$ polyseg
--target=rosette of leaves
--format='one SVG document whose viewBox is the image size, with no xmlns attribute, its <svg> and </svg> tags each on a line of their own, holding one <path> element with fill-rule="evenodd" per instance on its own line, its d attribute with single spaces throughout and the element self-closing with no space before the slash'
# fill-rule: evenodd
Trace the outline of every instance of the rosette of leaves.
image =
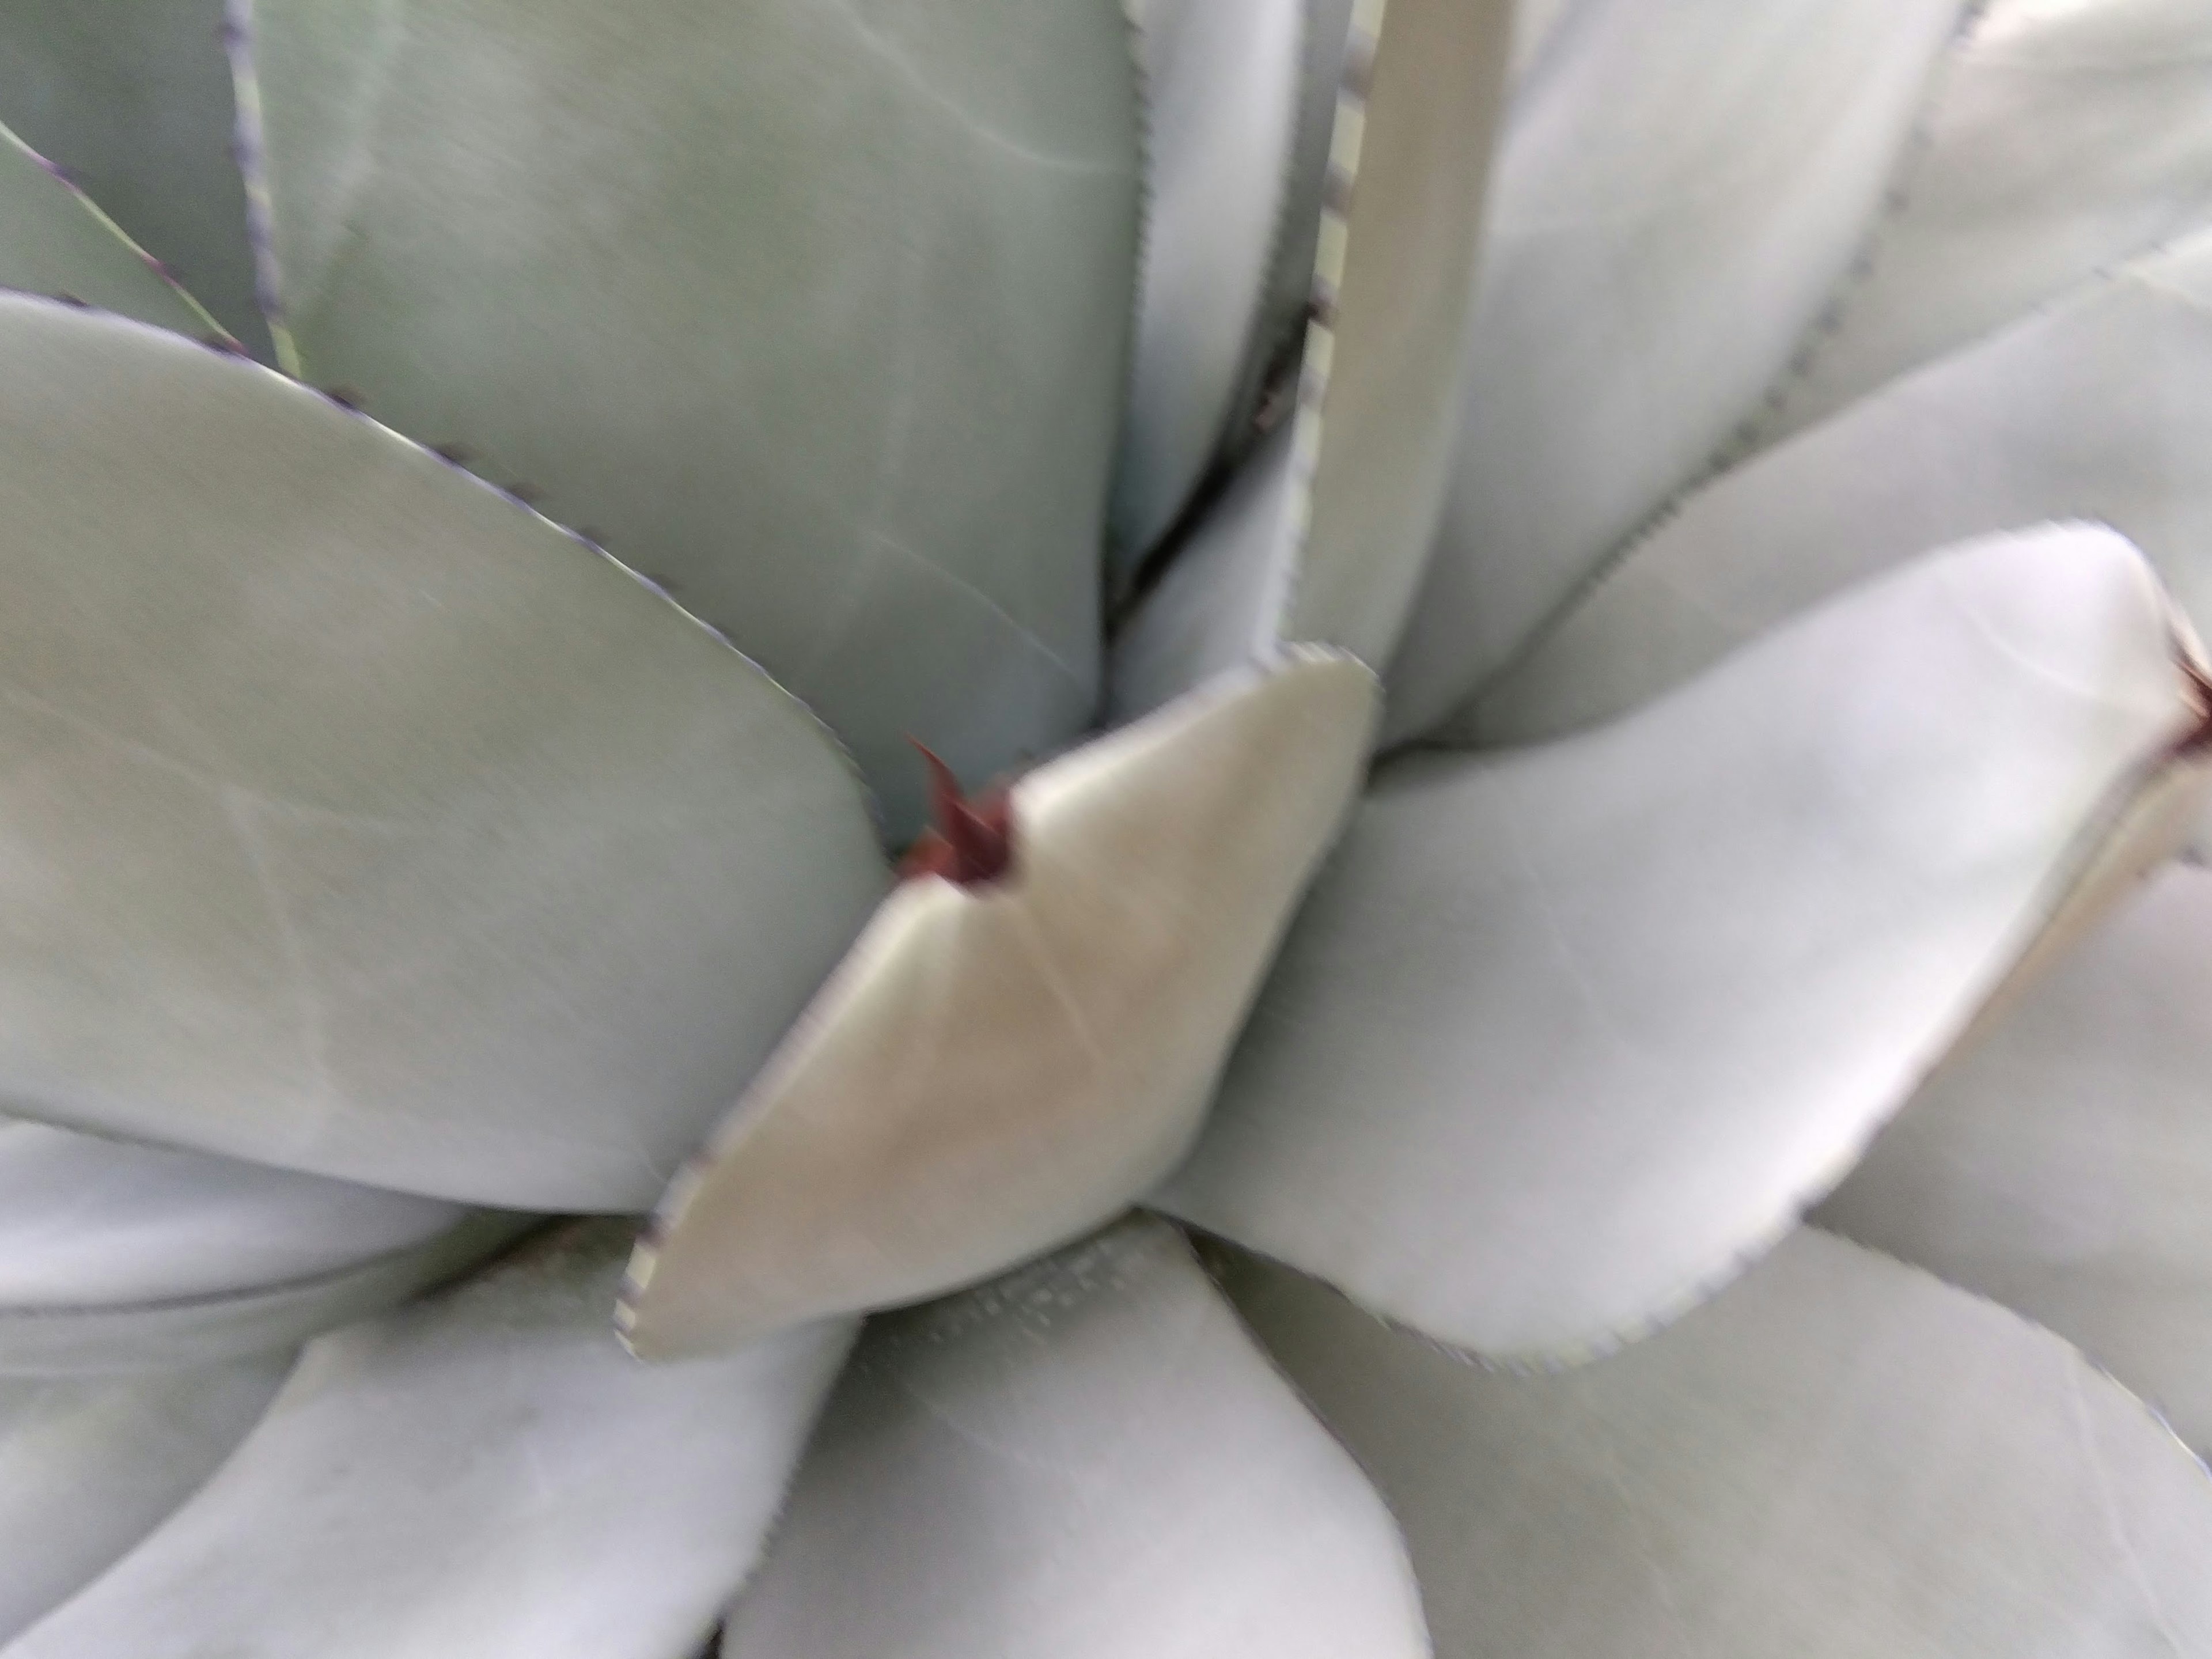
<svg viewBox="0 0 2212 1659">
<path fill-rule="evenodd" d="M 2212 1647 L 2212 1132 L 2203 1099 L 2212 896 L 2193 854 L 2212 721 L 2203 518 L 2212 23 L 2179 0 L 1786 0 L 1751 14 L 1717 0 L 659 0 L 623 11 L 539 0 L 22 0 L 0 34 L 0 1651 L 12 1659 L 160 1655 L 1023 1656 L 2189 1653 Z"/>
</svg>

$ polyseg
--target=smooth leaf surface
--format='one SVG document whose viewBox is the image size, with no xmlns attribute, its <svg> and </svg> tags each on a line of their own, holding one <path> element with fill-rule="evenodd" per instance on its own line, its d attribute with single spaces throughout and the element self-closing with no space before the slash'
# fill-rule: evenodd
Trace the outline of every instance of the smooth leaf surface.
<svg viewBox="0 0 2212 1659">
<path fill-rule="evenodd" d="M 213 1294 L 320 1274 L 422 1242 L 453 1225 L 465 1212 L 446 1201 L 337 1182 L 260 1165 L 79 1134 L 44 1125 L 0 1120 L 0 1308 L 32 1309 L 104 1304 Z"/>
<path fill-rule="evenodd" d="M 322 0 L 256 0 L 252 44 L 283 317 L 313 380 L 358 389 L 372 413 L 425 443 L 464 445 L 486 477 L 539 489 L 545 509 L 664 583 L 811 706 L 854 749 L 899 842 L 921 825 L 921 793 L 905 732 L 928 742 L 972 783 L 1074 738 L 1096 709 L 1103 516 L 1135 292 L 1139 166 L 1133 41 L 1114 0 L 656 0 L 613 11 L 592 0 L 486 0 L 364 7 Z"/>
<path fill-rule="evenodd" d="M 1424 733 L 1478 687 L 1650 514 L 1705 465 L 1797 349 L 1867 234 L 1957 14 L 1960 0 L 1777 0 L 1748 11 L 1735 0 L 1589 0 L 1551 44 L 1543 73 L 1522 87 L 1502 149 L 1458 399 L 1459 432 L 1443 515 L 1413 624 L 1390 669 L 1388 738 Z"/>
<path fill-rule="evenodd" d="M 1757 429 L 1761 441 L 1808 426 L 1891 379 L 1994 331 L 2100 270 L 2212 221 L 2212 13 L 2196 0 L 2100 0 L 2091 5 L 2040 0 L 1991 0 L 1951 55 L 1917 151 L 1899 171 L 1898 196 L 1867 256 L 1867 270 L 1842 297 L 1836 319 Z"/>
<path fill-rule="evenodd" d="M 745 1082 L 864 920 L 885 878 L 856 778 L 819 726 L 748 662 L 611 561 L 420 449 L 258 367 L 149 331 L 40 301 L 0 298 L 0 579 L 9 601 L 0 611 L 0 1092 L 13 1114 L 453 1199 L 528 1209 L 643 1207 Z"/>
<path fill-rule="evenodd" d="M 533 1245 L 461 1290 L 316 1341 L 251 1435 L 211 1481 L 104 1577 L 20 1638 L 8 1659 L 132 1654 L 141 1659 L 686 1659 L 751 1566 L 799 1450 L 849 1341 L 849 1326 L 817 1326 L 724 1358 L 645 1369 L 624 1355 L 605 1321 L 628 1237 L 623 1224 L 578 1225 Z"/>
<path fill-rule="evenodd" d="M 1258 1263 L 1231 1263 L 1226 1281 L 1246 1318 L 1372 1475 L 1406 1528 L 1440 1659 L 1641 1659 L 1657 1652 L 1717 1659 L 2013 1659 L 2029 1653 L 2170 1659 L 2212 1649 L 2212 1487 L 2202 1467 L 2142 1407 L 2060 1340 L 2000 1309 L 1838 1239 L 1808 1229 L 1731 1291 L 1670 1331 L 1596 1364 L 1548 1376 L 1486 1373 L 1365 1316 L 1322 1286 Z"/>
<path fill-rule="evenodd" d="M 1271 255 L 1281 229 L 1298 119 L 1303 0 L 1133 0 L 1145 76 L 1146 221 L 1133 361 L 1109 510 L 1112 543 L 1121 572 L 1131 570 L 1176 516 L 1218 446 L 1261 316 Z"/>
<path fill-rule="evenodd" d="M 1449 736 L 1510 743 L 1555 734 L 1633 707 L 1803 607 L 1942 543 L 2062 518 L 2109 523 L 2142 549 L 2201 632 L 2212 617 L 2212 479 L 2203 462 L 2212 432 L 2212 236 L 2203 236 L 2091 286 L 2063 304 L 1899 380 L 1827 422 L 1762 453 L 1690 496 L 1452 726 Z"/>
<path fill-rule="evenodd" d="M 1054 1257 L 961 1297 L 872 1322 L 830 1407 L 760 1574 L 732 1611 L 723 1652 L 749 1659 L 816 1659 L 835 1653 L 906 1659 L 1427 1659 L 1419 1605 L 1395 1523 L 1355 1464 L 1311 1418 L 1237 1322 L 1174 1231 L 1152 1219 L 1131 1219 Z"/>
<path fill-rule="evenodd" d="M 1155 1201 L 1200 1226 L 1332 1280 L 1376 1310 L 1487 1356 L 1542 1360 L 1604 1346 L 1682 1310 L 1776 1239 L 1832 1183 L 2040 939 L 2064 934 L 2114 875 L 2170 849 L 2194 800 L 2164 758 L 2198 716 L 2177 664 L 2166 603 L 2141 558 L 2110 533 L 2083 531 L 1939 554 L 1780 630 L 1638 714 L 1571 741 L 1491 757 L 1422 754 L 1382 769 L 1293 928 L 1236 1053 L 1198 1151 Z"/>
<path fill-rule="evenodd" d="M 143 252 L 135 247 L 77 191 L 10 131 L 0 127 L 0 288 L 64 298 L 185 334 L 196 334 L 207 325 L 177 288 L 152 268 Z"/>
<path fill-rule="evenodd" d="M 280 1351 L 203 1369 L 167 1371 L 131 1378 L 71 1377 L 46 1381 L 0 1380 L 0 1644 L 69 1597 L 132 1547 L 200 1486 L 256 1422 L 291 1365 L 291 1352 Z"/>
<path fill-rule="evenodd" d="M 1999 1300 L 2056 1330 L 2160 1408 L 2195 1447 L 2212 1446 L 2212 872 L 2175 864 L 2148 883 L 2106 925 L 2056 967 L 1987 1037 L 1942 1068 L 1875 1142 L 1864 1163 L 1816 1214 L 1821 1224 Z"/>
<path fill-rule="evenodd" d="M 0 11 L 0 117 L 38 151 L 64 166 L 131 237 L 158 255 L 228 331 L 268 361 L 270 345 L 256 297 L 245 191 L 235 161 L 232 77 L 224 41 L 225 0 L 131 0 L 127 4 L 84 3 L 84 0 L 10 0 Z"/>
<path fill-rule="evenodd" d="M 755 1085 L 666 1196 L 638 1251 L 622 1313 L 626 1336 L 647 1358 L 744 1340 L 797 1321 L 917 1299 L 975 1279 L 1097 1226 L 1159 1179 L 1188 1149 L 1249 1001 L 1306 884 L 1340 826 L 1361 776 L 1376 707 L 1375 677 L 1348 656 L 1308 647 L 1231 675 L 1020 780 L 1012 793 L 1014 865 L 1004 880 L 969 889 L 933 876 L 906 882 L 888 900 Z"/>
<path fill-rule="evenodd" d="M 321 1333 L 385 1311 L 475 1267 L 538 1224 L 538 1218 L 512 1212 L 471 1212 L 422 1240 L 299 1277 L 249 1282 L 196 1294 L 0 1306 L 0 1376 L 58 1377 L 152 1372 L 206 1365 L 297 1345 Z"/>
</svg>

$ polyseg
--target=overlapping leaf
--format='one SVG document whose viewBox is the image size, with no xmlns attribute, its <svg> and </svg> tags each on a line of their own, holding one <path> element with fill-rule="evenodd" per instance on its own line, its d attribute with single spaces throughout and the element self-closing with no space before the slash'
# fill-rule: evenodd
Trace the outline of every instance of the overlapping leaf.
<svg viewBox="0 0 2212 1659">
<path fill-rule="evenodd" d="M 149 331 L 44 302 L 0 299 L 0 833 L 9 855 L 0 872 L 0 1093 L 16 1114 L 446 1197 L 526 1208 L 641 1208 L 746 1080 L 859 926 L 885 879 L 856 779 L 820 728 L 756 669 L 617 565 L 426 453 L 256 366 Z"/>
<path fill-rule="evenodd" d="M 872 1324 L 829 1409 L 769 1556 L 729 1621 L 723 1652 L 755 1659 L 867 1654 L 873 1659 L 1194 1659 L 1248 1655 L 1255 1659 L 1427 1659 L 1420 1610 L 1395 1524 L 1358 1468 L 1313 1420 L 1241 1329 L 1171 1229 L 1139 1218 L 965 1296 Z"/>
<path fill-rule="evenodd" d="M 1674 1651 L 1710 1659 L 2009 1658 L 2029 1652 L 2170 1658 L 2212 1647 L 2212 1486 L 2201 1466 L 2143 1408 L 2063 1343 L 2003 1310 L 1832 1237 L 1807 1230 L 1723 1298 L 1647 1343 L 1591 1367 L 1539 1377 L 1486 1373 L 1368 1317 L 1322 1286 L 1258 1263 L 1231 1263 L 1227 1282 L 1248 1321 L 1372 1474 L 1406 1529 L 1439 1658 L 1633 1659 Z"/>
<path fill-rule="evenodd" d="M 972 782 L 1065 743 L 1087 725 L 1097 702 L 1101 526 L 1134 293 L 1139 179 L 1135 70 L 1127 23 L 1113 0 L 656 1 L 614 12 L 592 0 L 487 0 L 362 7 L 312 0 L 257 0 L 251 46 L 283 321 L 312 380 L 356 389 L 376 416 L 425 443 L 462 445 L 484 476 L 539 490 L 547 511 L 660 580 L 806 702 L 854 748 L 902 842 L 920 825 L 922 793 L 903 732 L 929 742 Z"/>
<path fill-rule="evenodd" d="M 142 1659 L 294 1659 L 308 1653 L 331 1659 L 688 1659 L 751 1566 L 805 1437 L 849 1340 L 849 1326 L 817 1326 L 726 1357 L 650 1369 L 624 1355 L 605 1321 L 628 1235 L 620 1223 L 595 1223 L 543 1240 L 463 1289 L 315 1342 L 256 1428 L 210 1482 L 113 1568 L 19 1639 L 9 1659 L 131 1654 Z"/>
<path fill-rule="evenodd" d="M 1553 1358 L 1607 1345 L 1679 1310 L 1778 1236 L 1847 1164 L 2029 952 L 2069 931 L 2115 875 L 2170 848 L 2193 804 L 2196 763 L 2167 758 L 2203 716 L 2175 651 L 2167 605 L 2141 558 L 2109 532 L 2079 532 L 1966 548 L 1911 568 L 1773 634 L 1669 697 L 1577 740 L 1498 756 L 1418 755 L 1383 769 L 1296 924 L 1248 1027 L 1198 1151 L 1160 1195 L 1170 1212 L 1340 1284 L 1369 1305 L 1448 1341 L 1500 1357 Z"/>
</svg>

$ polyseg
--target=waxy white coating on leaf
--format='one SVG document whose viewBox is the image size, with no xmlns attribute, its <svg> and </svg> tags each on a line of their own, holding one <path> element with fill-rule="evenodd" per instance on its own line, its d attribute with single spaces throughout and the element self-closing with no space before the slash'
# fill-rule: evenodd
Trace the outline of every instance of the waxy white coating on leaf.
<svg viewBox="0 0 2212 1659">
<path fill-rule="evenodd" d="M 1362 775 L 1378 700 L 1374 676 L 1344 654 L 1305 647 L 1225 678 L 1020 780 L 1012 788 L 1013 866 L 1004 879 L 969 889 L 935 877 L 906 882 L 887 901 L 750 1092 L 669 1194 L 637 1254 L 622 1327 L 637 1352 L 651 1358 L 744 1340 L 800 1320 L 915 1299 L 977 1279 L 1098 1224 L 1161 1177 L 1188 1148 L 1254 992 L 1315 867 L 1335 836 Z"/>
<path fill-rule="evenodd" d="M 124 1378 L 73 1376 L 46 1381 L 0 1379 L 0 1644 L 66 1599 L 130 1549 L 200 1486 L 257 1421 L 293 1362 L 284 1351 L 209 1367 Z"/>
<path fill-rule="evenodd" d="M 906 732 L 932 745 L 972 783 L 1074 738 L 1097 702 L 1101 531 L 1135 295 L 1140 166 L 1134 44 L 1117 0 L 465 0 L 362 4 L 255 0 L 252 52 L 261 100 L 282 308 L 311 380 L 358 388 L 373 414 L 423 442 L 465 444 L 486 477 L 540 489 L 546 510 L 659 580 L 793 690 L 854 748 L 899 843 L 921 826 L 923 797 Z"/>
<path fill-rule="evenodd" d="M 1112 547 L 1123 574 L 1133 568 L 1176 516 L 1218 446 L 1260 313 L 1281 216 L 1298 111 L 1303 0 L 1132 0 L 1145 75 L 1146 222 L 1133 362 L 1109 508 Z"/>
<path fill-rule="evenodd" d="M 1686 688 L 1614 725 L 1549 747 L 1489 757 L 1418 754 L 1381 772 L 1284 945 L 1194 1155 L 1156 1201 L 1194 1223 L 1333 1280 L 1373 1308 L 1449 1342 L 1504 1358 L 1571 1357 L 1670 1316 L 1773 1241 L 1843 1170 L 2046 930 L 2071 918 L 2073 890 L 2103 884 L 2099 859 L 2143 857 L 2136 834 L 2179 836 L 2179 823 L 2136 823 L 2127 809 L 2149 798 L 2172 819 L 2160 760 L 2193 723 L 2164 599 L 2147 566 L 2116 536 L 2090 532 L 1940 554 L 1776 632 Z"/>
<path fill-rule="evenodd" d="M 628 1230 L 611 1221 L 566 1229 L 456 1291 L 315 1341 L 257 1427 L 210 1482 L 112 1570 L 8 1649 L 9 1659 L 689 1659 L 750 1569 L 851 1334 L 846 1324 L 814 1326 L 728 1356 L 647 1369 L 625 1355 L 605 1322 Z"/>
<path fill-rule="evenodd" d="M 1952 1060 L 1876 1139 L 1859 1169 L 1816 1213 L 1822 1224 L 1929 1268 L 2049 1325 L 2153 1402 L 2199 1450 L 2212 1447 L 2212 872 L 2177 864 L 2151 880 L 2107 925 L 2053 969 L 1984 1040 Z"/>
<path fill-rule="evenodd" d="M 178 289 L 150 267 L 143 256 L 72 188 L 53 175 L 14 134 L 0 127 L 0 289 L 64 297 L 157 326 L 193 335 L 205 325 Z"/>
<path fill-rule="evenodd" d="M 422 1242 L 455 1224 L 465 1211 L 447 1201 L 358 1186 L 234 1160 L 84 1135 L 45 1125 L 0 1120 L 0 1310 L 54 1309 L 210 1295 L 324 1273 Z"/>
<path fill-rule="evenodd" d="M 1386 739 L 1423 733 L 1487 678 L 1652 510 L 1695 476 L 1789 361 L 1863 242 L 1960 6 L 1957 0 L 1586 0 L 1550 45 L 1543 74 L 1523 85 L 1501 148 L 1460 395 L 1461 424 L 1449 491 L 1419 603 L 1390 672 Z"/>
<path fill-rule="evenodd" d="M 1887 380 L 1994 330 L 2104 268 L 2212 221 L 2212 7 L 2194 0 L 1993 0 L 1945 67 L 1925 136 L 1901 169 L 1897 187 L 1903 202 L 1887 216 L 1868 256 L 1869 270 L 1842 297 L 1838 321 L 1814 343 L 1808 365 L 1793 374 L 1778 406 L 1758 423 L 1762 441 L 1811 424 Z"/>
<path fill-rule="evenodd" d="M 0 1120 L 0 1374 L 52 1375 L 176 1367 L 298 1342 L 329 1327 L 365 1316 L 473 1265 L 531 1224 L 522 1216 L 477 1216 L 444 1200 L 368 1188 L 209 1155 L 131 1144 L 32 1123 Z"/>
<path fill-rule="evenodd" d="M 10 1114 L 441 1196 L 519 1208 L 642 1208 L 758 1066 L 861 923 L 886 880 L 857 779 L 817 724 L 751 665 L 611 561 L 394 434 L 253 365 L 153 331 L 37 301 L 0 301 L 0 1100 Z"/>
<path fill-rule="evenodd" d="M 1510 743 L 1555 734 L 1635 706 L 1793 613 L 1934 545 L 2056 518 L 2109 523 L 2143 550 L 2201 633 L 2212 617 L 2212 235 L 2205 235 L 2117 275 L 1980 343 L 1905 377 L 1824 423 L 1763 453 L 1690 496 L 1449 726 L 1450 737 Z"/>
<path fill-rule="evenodd" d="M 67 167 L 126 234 L 174 268 L 179 281 L 234 334 L 264 357 L 270 343 L 256 299 L 245 194 L 233 152 L 234 128 L 232 78 L 224 42 L 225 0 L 130 0 L 126 4 L 85 3 L 85 0 L 9 0 L 0 9 L 0 117 L 36 150 Z"/>
<path fill-rule="evenodd" d="M 1257 1334 L 1371 1474 L 1406 1530 L 1439 1659 L 1644 1659 L 1672 1654 L 1719 1659 L 2018 1659 L 2028 1654 L 2172 1659 L 2212 1651 L 2212 1486 L 2203 1468 L 2144 1408 L 2062 1341 L 2002 1310 L 1831 1236 L 1806 1229 L 1729 1293 L 1652 1340 L 1595 1365 L 1545 1376 L 1484 1372 L 1364 1315 L 1323 1287 L 1258 1262 L 1227 1263 L 1226 1285 Z"/>
<path fill-rule="evenodd" d="M 1171 1228 L 1140 1218 L 963 1296 L 872 1322 L 828 1408 L 760 1573 L 732 1613 L 722 1650 L 738 1659 L 1428 1659 L 1418 1595 L 1395 1522 L 1357 1466 L 1314 1420 L 1247 1335 Z"/>
<path fill-rule="evenodd" d="M 473 1212 L 421 1242 L 307 1276 L 195 1295 L 55 1306 L 0 1307 L 0 1376 L 48 1376 L 138 1372 L 203 1364 L 296 1345 L 323 1332 L 380 1313 L 472 1269 L 540 1223 L 540 1218 L 508 1212 Z"/>
</svg>

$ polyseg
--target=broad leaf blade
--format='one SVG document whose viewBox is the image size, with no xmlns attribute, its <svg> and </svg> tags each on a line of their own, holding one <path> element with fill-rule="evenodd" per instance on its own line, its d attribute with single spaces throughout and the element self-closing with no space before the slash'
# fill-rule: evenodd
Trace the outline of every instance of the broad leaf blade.
<svg viewBox="0 0 2212 1659">
<path fill-rule="evenodd" d="M 2171 1658 L 2212 1645 L 2212 1486 L 2196 1461 L 2136 1401 L 2047 1332 L 1901 1265 L 1808 1229 L 1727 1295 L 1645 1345 L 1561 1376 L 1486 1373 L 1364 1315 L 1322 1286 L 1255 1262 L 1229 1266 L 1227 1285 L 1257 1333 L 1372 1474 L 1406 1528 L 1440 1658 L 1638 1659 L 1665 1650 L 1716 1659 L 2011 1658 L 2029 1652 Z"/>
<path fill-rule="evenodd" d="M 1299 896 L 1340 826 L 1359 780 L 1376 707 L 1374 676 L 1345 655 L 1306 647 L 1261 670 L 1241 670 L 1029 775 L 1012 793 L 1014 865 L 1002 881 L 969 890 L 934 877 L 909 881 L 890 897 L 750 1092 L 668 1194 L 639 1250 L 623 1312 L 625 1334 L 649 1358 L 748 1339 L 793 1322 L 920 1298 L 977 1279 L 1086 1231 L 1119 1212 L 1181 1158 L 1206 1109 L 1223 1060 Z"/>
<path fill-rule="evenodd" d="M 1449 1342 L 1500 1358 L 1543 1359 L 1607 1346 L 1680 1310 L 1778 1237 L 1831 1184 L 2026 957 L 2074 928 L 2119 873 L 2169 849 L 2195 797 L 2165 757 L 2196 720 L 2161 593 L 2137 555 L 2107 532 L 2078 532 L 1941 554 L 1801 620 L 1631 719 L 1554 746 L 1493 757 L 1424 754 L 1383 769 L 1291 933 L 1194 1157 L 1159 1198 L 1176 1215 L 1334 1281 L 1372 1307 Z"/>
<path fill-rule="evenodd" d="M 253 1425 L 293 1363 L 289 1351 L 263 1354 L 216 1366 L 123 1378 L 72 1376 L 46 1381 L 0 1380 L 0 1644 L 3 1644 L 106 1569 L 196 1490 Z"/>
<path fill-rule="evenodd" d="M 723 1651 L 755 1659 L 867 1654 L 877 1659 L 973 1659 L 986 1653 L 1034 1659 L 1157 1659 L 1165 1655 L 1263 1655 L 1279 1659 L 1426 1659 L 1420 1613 L 1394 1523 L 1357 1467 L 1312 1419 L 1243 1333 L 1170 1228 L 1134 1219 L 969 1295 L 872 1322 L 830 1407 L 766 1562 L 731 1616 Z"/>
<path fill-rule="evenodd" d="M 8 938 L 0 953 L 0 1091 L 15 1114 L 459 1200 L 527 1209 L 642 1207 L 747 1079 L 859 926 L 885 879 L 856 779 L 807 714 L 734 652 L 608 559 L 396 436 L 254 365 L 112 320 L 21 299 L 0 300 L 0 494 L 12 531 L 0 548 L 0 653 Z"/>
<path fill-rule="evenodd" d="M 313 1344 L 262 1422 L 208 1486 L 105 1576 L 20 1639 L 9 1659 L 110 1653 L 173 1659 L 220 1651 L 236 1659 L 422 1659 L 466 1653 L 495 1659 L 684 1659 L 748 1571 L 850 1334 L 848 1328 L 817 1327 L 726 1358 L 647 1370 L 624 1356 L 605 1322 L 627 1230 L 607 1222 L 571 1229 L 535 1245 L 461 1290 Z"/>
<path fill-rule="evenodd" d="M 614 13 L 592 0 L 484 0 L 367 8 L 324 0 L 257 0 L 252 40 L 283 313 L 311 380 L 358 390 L 374 415 L 425 443 L 463 445 L 486 477 L 538 489 L 546 510 L 662 582 L 801 696 L 853 747 L 902 842 L 922 817 L 907 732 L 934 746 L 971 782 L 1066 743 L 1087 725 L 1097 702 L 1101 527 L 1135 283 L 1139 169 L 1134 65 L 1126 19 L 1110 0 L 866 0 L 856 4 L 659 0 Z"/>
</svg>

